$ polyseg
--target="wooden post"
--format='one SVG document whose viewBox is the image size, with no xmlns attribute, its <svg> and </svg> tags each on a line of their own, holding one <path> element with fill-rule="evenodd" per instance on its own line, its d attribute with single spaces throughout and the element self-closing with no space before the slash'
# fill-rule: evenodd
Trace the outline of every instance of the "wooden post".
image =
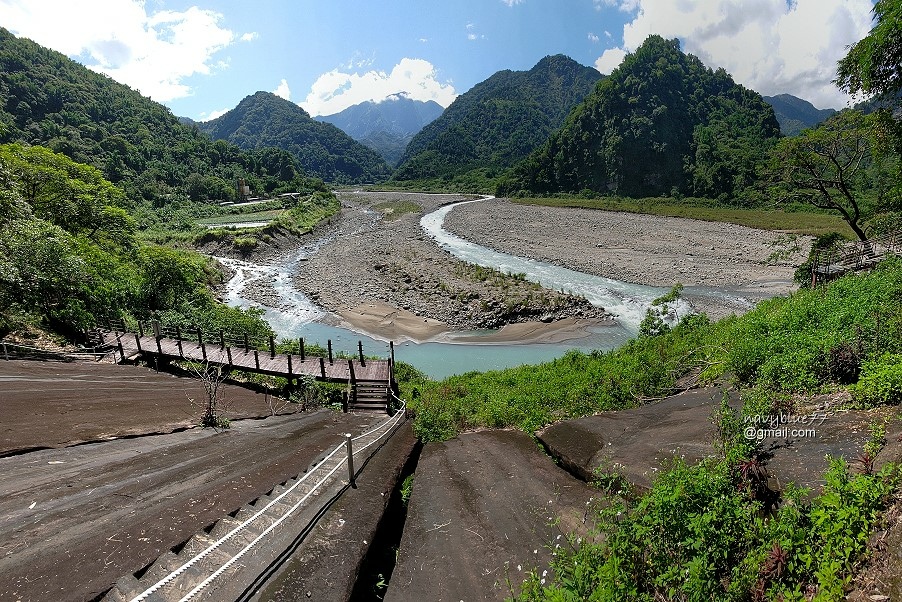
<svg viewBox="0 0 902 602">
<path fill-rule="evenodd" d="M 157 347 L 159 356 L 162 356 L 163 354 L 161 346 L 161 338 L 159 337 L 155 337 Z"/>
<path fill-rule="evenodd" d="M 302 364 L 305 360 L 305 346 L 304 339 L 300 337 L 299 342 L 299 348 L 301 360 Z"/>
<path fill-rule="evenodd" d="M 143 353 L 143 351 L 141 347 L 140 337 L 137 333 L 135 336 L 135 337 L 139 354 L 140 353 Z"/>
<path fill-rule="evenodd" d="M 226 351 L 227 355 L 228 365 L 231 366 L 233 362 L 232 359 L 231 351 L 230 347 L 226 347 Z"/>
<path fill-rule="evenodd" d="M 329 340 L 327 340 L 328 353 L 328 357 L 330 365 L 333 364 L 333 360 L 332 343 L 330 338 Z"/>
<path fill-rule="evenodd" d="M 346 439 L 347 462 L 348 468 L 349 478 L 349 482 L 351 486 L 356 488 L 355 481 L 355 473 L 353 459 L 352 437 L 353 436 L 349 433 L 345 435 Z"/>
<path fill-rule="evenodd" d="M 139 336 L 143 337 L 144 336 L 144 332 L 142 323 L 139 320 L 138 323 Z"/>
<path fill-rule="evenodd" d="M 123 347 L 120 339 L 118 337 L 117 339 L 117 346 L 120 353 L 121 361 L 122 362 L 126 361 L 125 360 L 125 356 Z M 4 345 L 4 353 L 5 351 L 5 343 Z"/>
<path fill-rule="evenodd" d="M 269 338 L 269 343 L 270 349 L 271 359 L 275 357 L 275 350 L 274 339 L 272 335 L 270 335 Z"/>
<path fill-rule="evenodd" d="M 394 346 L 393 341 L 390 341 L 389 345 L 390 347 L 390 355 L 391 363 L 393 364 L 395 363 L 395 359 Z"/>
<path fill-rule="evenodd" d="M 219 335 L 221 348 L 224 349 L 225 347 L 224 331 L 220 328 Z"/>
<path fill-rule="evenodd" d="M 176 331 L 176 339 L 180 341 L 181 341 L 182 337 L 180 326 L 176 325 L 175 329 Z"/>
<path fill-rule="evenodd" d="M 260 368 L 258 350 L 254 349 L 254 357 L 256 369 L 259 370 Z"/>
<path fill-rule="evenodd" d="M 248 335 L 245 331 L 244 336 L 244 345 L 245 351 L 246 353 L 249 349 L 249 344 Z"/>
<path fill-rule="evenodd" d="M 362 341 L 358 340 L 358 351 L 359 359 L 361 366 L 365 366 L 365 362 L 362 345 Z"/>
<path fill-rule="evenodd" d="M 289 386 L 291 382 L 291 377 L 293 373 L 292 360 L 292 354 L 290 353 L 288 354 L 287 355 L 287 363 L 289 378 Z"/>
<path fill-rule="evenodd" d="M 202 353 L 202 357 L 204 361 L 207 361 L 207 354 L 204 343 L 201 339 L 200 345 Z"/>
<path fill-rule="evenodd" d="M 176 338 L 177 345 L 179 352 L 179 357 L 184 358 L 183 348 L 182 343 L 181 337 L 180 337 L 177 332 L 177 340 Z"/>
<path fill-rule="evenodd" d="M 321 357 L 319 358 L 320 362 L 320 368 L 322 379 L 325 380 L 326 376 L 324 358 Z"/>
<path fill-rule="evenodd" d="M 2 344 L 5 360 L 9 360 L 8 352 L 7 347 L 5 342 L 2 343 Z M 120 344 L 120 350 L 121 348 L 121 342 Z"/>
<path fill-rule="evenodd" d="M 349 370 L 350 382 L 352 386 L 353 386 L 356 380 L 355 375 L 355 371 L 353 365 L 352 360 L 349 359 L 348 362 Z"/>
<path fill-rule="evenodd" d="M 200 328 L 196 326 L 196 332 L 198 341 L 198 345 L 202 345 L 203 343 L 202 333 Z"/>
</svg>

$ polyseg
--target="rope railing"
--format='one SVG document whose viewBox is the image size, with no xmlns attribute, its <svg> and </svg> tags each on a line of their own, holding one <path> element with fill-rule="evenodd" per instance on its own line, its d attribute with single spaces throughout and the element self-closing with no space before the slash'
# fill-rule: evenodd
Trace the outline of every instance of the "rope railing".
<svg viewBox="0 0 902 602">
<path fill-rule="evenodd" d="M 290 494 L 316 472 L 311 470 L 254 514 L 202 551 L 142 592 L 131 599 L 131 602 L 142 602 L 155 592 L 162 588 L 249 526 L 262 516 L 273 506 Z M 272 524 L 265 529 L 255 538 L 220 566 L 211 574 L 180 599 L 180 602 L 186 602 L 203 590 L 299 508 L 346 463 L 338 462 L 299 500 Z M 376 443 L 394 431 L 404 416 L 405 401 L 400 400 L 402 405 L 398 412 L 369 431 L 350 440 L 355 441 L 383 430 L 384 432 L 349 455 L 345 460 L 348 466 L 353 466 L 353 457 Z M 317 465 L 322 466 L 347 447 L 346 441 L 333 448 Z M 349 479 L 353 481 L 355 475 L 351 474 Z M 376 453 L 375 449 L 368 457 Z"/>
</svg>

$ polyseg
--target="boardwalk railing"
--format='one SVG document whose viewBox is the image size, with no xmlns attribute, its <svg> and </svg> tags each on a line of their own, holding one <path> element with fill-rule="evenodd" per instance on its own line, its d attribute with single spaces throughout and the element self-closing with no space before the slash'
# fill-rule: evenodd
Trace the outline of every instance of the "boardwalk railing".
<svg viewBox="0 0 902 602">
<path fill-rule="evenodd" d="M 812 289 L 820 283 L 827 282 L 848 272 L 860 270 L 873 266 L 891 253 L 902 254 L 902 231 L 896 231 L 883 236 L 868 240 L 851 242 L 819 251 L 815 256 L 812 267 Z"/>
<path fill-rule="evenodd" d="M 393 378 L 393 358 L 382 360 L 366 359 L 363 353 L 362 343 L 358 342 L 357 358 L 338 358 L 333 355 L 331 341 L 327 344 L 327 356 L 311 356 L 306 353 L 304 339 L 298 339 L 298 354 L 277 352 L 274 339 L 270 336 L 266 350 L 256 348 L 245 334 L 241 337 L 227 336 L 222 331 L 211 337 L 198 329 L 186 333 L 180 328 L 163 328 L 158 322 L 148 325 L 138 324 L 137 332 L 127 332 L 122 323 L 109 325 L 111 329 L 99 333 L 104 343 L 112 347 L 119 363 L 143 357 L 159 366 L 180 360 L 203 363 L 231 370 L 237 370 L 288 379 L 289 388 L 294 385 L 295 380 L 306 376 L 326 382 L 348 383 L 348 405 L 357 408 L 388 409 L 390 392 L 395 388 Z"/>
</svg>

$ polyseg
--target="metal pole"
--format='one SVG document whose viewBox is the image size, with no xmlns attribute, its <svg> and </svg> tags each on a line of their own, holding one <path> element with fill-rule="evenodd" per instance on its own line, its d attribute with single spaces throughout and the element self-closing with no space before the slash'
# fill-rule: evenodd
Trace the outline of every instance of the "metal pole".
<svg viewBox="0 0 902 602">
<path fill-rule="evenodd" d="M 349 482 L 352 487 L 356 487 L 355 482 L 355 473 L 353 461 L 352 434 L 346 432 L 345 436 L 346 440 L 347 454 L 347 462 L 348 468 Z"/>
</svg>

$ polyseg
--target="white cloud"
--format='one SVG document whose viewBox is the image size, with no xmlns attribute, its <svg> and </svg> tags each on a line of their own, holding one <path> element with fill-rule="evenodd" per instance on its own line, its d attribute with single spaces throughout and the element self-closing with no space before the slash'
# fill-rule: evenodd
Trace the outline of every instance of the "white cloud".
<svg viewBox="0 0 902 602">
<path fill-rule="evenodd" d="M 619 48 L 611 48 L 613 49 L 608 49 L 595 61 L 595 68 L 601 73 L 606 75 L 611 73 L 615 68 L 619 66 L 623 59 L 627 55 L 625 51 Z"/>
<path fill-rule="evenodd" d="M 225 109 L 215 110 L 208 114 L 203 112 L 200 115 L 200 121 L 204 122 L 212 120 L 217 118 L 225 114 L 232 109 L 226 108 Z"/>
<path fill-rule="evenodd" d="M 599 2 L 637 11 L 634 18 L 624 26 L 622 50 L 633 51 L 651 34 L 680 38 L 683 50 L 696 55 L 710 68 L 723 67 L 740 83 L 765 95 L 789 93 L 808 100 L 818 107 L 842 107 L 849 99 L 832 84 L 837 61 L 845 55 L 847 47 L 867 35 L 871 26 L 871 0 L 733 0 L 707 0 L 703 2 L 663 2 L 655 0 L 595 0 L 597 7 Z M 596 62 L 597 69 L 608 68 L 615 57 L 614 50 L 607 50 Z"/>
<path fill-rule="evenodd" d="M 596 44 L 599 40 L 599 36 L 595 34 L 590 32 L 589 34 L 588 32 L 588 40 Z"/>
<path fill-rule="evenodd" d="M 149 13 L 142 0 L 45 0 L 41 3 L 4 0 L 0 4 L 0 23 L 17 35 L 23 36 L 75 58 L 89 67 L 137 89 L 160 103 L 190 95 L 192 89 L 183 81 L 194 74 L 209 74 L 215 66 L 212 59 L 214 54 L 233 43 L 235 36 L 233 32 L 220 26 L 221 14 L 192 7 L 183 12 L 163 11 Z"/>
<path fill-rule="evenodd" d="M 512 7 L 516 5 L 522 4 L 525 0 L 501 0 L 502 3 L 507 5 L 508 7 Z"/>
<path fill-rule="evenodd" d="M 242 35 L 240 39 L 245 42 L 250 42 L 255 40 L 259 38 L 259 32 L 249 32 Z"/>
<path fill-rule="evenodd" d="M 278 87 L 272 93 L 286 100 L 290 100 L 290 96 L 291 94 L 289 86 L 286 79 L 283 78 L 280 83 Z"/>
<path fill-rule="evenodd" d="M 398 93 L 403 93 L 411 99 L 423 101 L 432 100 L 446 108 L 456 97 L 456 93 L 451 82 L 439 82 L 435 67 L 426 60 L 419 59 L 403 58 L 389 73 L 382 71 L 370 71 L 362 73 L 344 73 L 337 69 L 323 74 L 313 83 L 311 90 L 301 106 L 312 115 L 327 115 L 337 113 L 353 105 L 370 100 L 378 102 Z"/>
</svg>

